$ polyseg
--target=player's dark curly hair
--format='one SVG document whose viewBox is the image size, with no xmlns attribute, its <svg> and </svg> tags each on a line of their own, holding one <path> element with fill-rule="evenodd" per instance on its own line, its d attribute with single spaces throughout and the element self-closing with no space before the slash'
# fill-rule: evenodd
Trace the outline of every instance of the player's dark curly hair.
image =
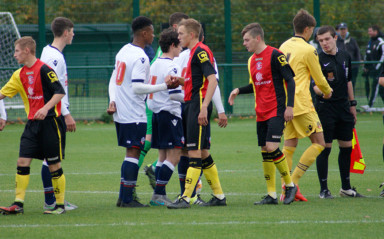
<svg viewBox="0 0 384 239">
<path fill-rule="evenodd" d="M 132 23 L 132 29 L 134 34 L 139 31 L 149 26 L 153 25 L 151 19 L 150 19 L 147 17 L 143 16 L 139 16 L 134 19 Z"/>
<path fill-rule="evenodd" d="M 178 38 L 178 34 L 174 29 L 170 28 L 164 30 L 163 31 L 160 35 L 159 44 L 161 48 L 162 52 L 167 53 L 169 50 L 171 45 L 173 44 L 177 47 L 180 43 L 179 39 Z"/>
</svg>

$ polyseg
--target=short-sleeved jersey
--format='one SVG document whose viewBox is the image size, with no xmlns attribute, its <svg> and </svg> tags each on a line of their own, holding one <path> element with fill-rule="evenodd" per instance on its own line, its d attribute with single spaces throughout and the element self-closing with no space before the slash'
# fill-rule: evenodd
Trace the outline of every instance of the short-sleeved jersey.
<svg viewBox="0 0 384 239">
<path fill-rule="evenodd" d="M 154 93 L 148 94 L 147 104 L 149 109 L 155 113 L 159 113 L 161 111 L 167 111 L 176 116 L 181 118 L 181 106 L 180 108 L 181 103 L 170 99 L 170 94 L 177 93 L 181 93 L 181 88 L 180 85 L 177 89 L 173 89 L 166 91 L 161 91 Z M 155 62 L 151 65 L 150 70 L 150 80 L 152 85 L 164 83 L 166 76 L 170 75 L 177 76 L 181 75 L 180 67 L 174 63 L 172 59 L 168 58 L 164 58 L 158 57 Z"/>
<path fill-rule="evenodd" d="M 352 75 L 351 62 L 351 58 L 348 52 L 341 50 L 337 50 L 336 55 L 330 55 L 322 51 L 319 55 L 320 62 L 322 71 L 329 84 L 333 90 L 332 96 L 330 99 L 326 100 L 317 96 L 321 101 L 332 101 L 330 102 L 339 101 L 348 101 L 348 82 L 351 81 Z"/>
<path fill-rule="evenodd" d="M 309 88 L 312 77 L 319 88 L 324 94 L 330 94 L 331 89 L 323 75 L 320 66 L 317 50 L 302 38 L 296 36 L 289 39 L 280 46 L 280 50 L 285 54 L 289 64 L 295 73 L 294 81 L 295 79 L 295 94 L 294 107 L 293 111 L 295 116 L 307 113 L 315 110 Z"/>
<path fill-rule="evenodd" d="M 11 98 L 18 93 L 20 93 L 29 120 L 33 120 L 35 113 L 40 109 L 51 99 L 54 94 L 65 94 L 63 87 L 61 86 L 55 73 L 51 68 L 38 59 L 30 68 L 25 66 L 14 72 L 11 78 L 0 91 L 1 94 Z M 61 101 L 50 110 L 49 109 L 47 116 L 53 116 L 57 117 L 61 115 Z"/>
<path fill-rule="evenodd" d="M 201 42 L 198 42 L 195 47 L 191 50 L 185 77 L 185 96 L 184 98 L 185 102 L 192 100 L 202 100 L 205 96 L 208 84 L 208 80 L 205 78 L 208 76 L 216 73 L 214 66 L 214 58 L 212 53 L 210 49 L 205 45 Z"/>
<path fill-rule="evenodd" d="M 115 60 L 115 67 L 113 75 L 115 75 L 115 95 L 116 111 L 113 116 L 115 122 L 124 123 L 138 123 L 140 122 L 145 123 L 147 122 L 145 102 L 146 94 L 134 94 L 132 87 L 132 83 L 137 82 L 145 83 L 145 84 L 149 83 L 150 66 L 149 59 L 142 48 L 131 43 L 124 46 L 118 53 Z"/>
<path fill-rule="evenodd" d="M 178 65 L 180 67 L 181 71 L 181 77 L 185 77 L 188 64 L 190 54 L 190 50 L 188 48 L 184 50 L 179 54 L 179 56 L 174 58 L 174 63 Z"/>
<path fill-rule="evenodd" d="M 60 51 L 56 48 L 48 44 L 45 48 L 44 46 L 40 59 L 42 61 L 49 66 L 54 70 L 66 94 L 62 99 L 61 102 L 61 111 L 63 115 L 66 115 L 70 113 L 68 109 L 69 105 L 68 94 L 68 82 L 67 69 L 66 62 L 64 56 L 61 51 Z"/>
<path fill-rule="evenodd" d="M 284 77 L 288 77 L 293 78 L 293 72 L 286 60 L 285 55 L 275 48 L 268 46 L 259 54 L 254 53 L 248 60 L 248 69 L 250 77 L 249 82 L 253 85 L 255 97 L 255 109 L 258 123 L 260 121 L 265 121 L 273 117 L 278 116 L 283 117 L 285 112 L 287 99 L 286 88 Z"/>
</svg>

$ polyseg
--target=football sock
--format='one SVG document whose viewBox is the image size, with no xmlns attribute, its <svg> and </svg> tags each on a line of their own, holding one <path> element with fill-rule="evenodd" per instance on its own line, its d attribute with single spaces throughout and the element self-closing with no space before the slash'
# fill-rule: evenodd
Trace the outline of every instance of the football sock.
<svg viewBox="0 0 384 239">
<path fill-rule="evenodd" d="M 143 162 L 145 157 L 151 148 L 151 142 L 146 140 L 145 141 L 143 150 L 141 150 L 139 160 L 138 167 L 140 168 Z"/>
<path fill-rule="evenodd" d="M 166 191 L 165 188 L 171 177 L 173 173 L 174 169 L 174 165 L 170 162 L 166 160 L 165 160 L 160 169 L 158 177 L 156 181 L 156 186 L 154 192 L 155 194 L 166 195 Z"/>
<path fill-rule="evenodd" d="M 154 161 L 151 166 L 152 166 L 153 171 L 155 171 L 158 160 L 158 159 Z"/>
<path fill-rule="evenodd" d="M 26 190 L 28 186 L 29 182 L 30 174 L 30 167 L 17 167 L 16 182 L 16 193 L 15 202 L 24 203 Z"/>
<path fill-rule="evenodd" d="M 185 180 L 187 172 L 189 165 L 189 158 L 185 156 L 181 156 L 178 165 L 178 172 L 180 187 L 181 192 L 180 195 L 183 195 L 185 188 Z"/>
<path fill-rule="evenodd" d="M 225 197 L 222 189 L 218 174 L 218 171 L 216 166 L 211 155 L 208 156 L 208 157 L 202 160 L 202 167 L 204 175 L 213 192 L 213 195 L 220 199 L 222 199 Z M 198 182 L 200 175 L 199 173 L 199 177 L 197 179 Z"/>
<path fill-rule="evenodd" d="M 48 166 L 46 162 L 44 160 L 41 170 L 41 176 L 44 189 L 44 193 L 45 201 L 46 204 L 51 205 L 55 203 L 56 199 L 54 195 L 54 191 L 52 183 L 52 177 Z"/>
<path fill-rule="evenodd" d="M 184 192 L 182 196 L 186 196 L 188 202 L 198 181 L 201 171 L 202 166 L 202 162 L 201 158 L 189 158 L 189 167 L 187 171 L 185 182 L 185 188 Z"/>
<path fill-rule="evenodd" d="M 266 182 L 268 194 L 269 195 L 274 198 L 276 198 L 276 185 L 275 187 L 276 181 L 276 168 L 274 163 L 267 151 L 262 151 L 263 162 L 262 165 L 263 165 L 264 177 Z"/>
<path fill-rule="evenodd" d="M 195 197 L 197 192 L 196 192 L 198 185 L 199 184 L 197 183 L 193 192 L 191 196 L 192 198 Z M 200 176 L 198 182 L 199 182 L 200 179 L 201 181 L 201 177 L 203 173 L 203 170 L 201 170 Z"/>
<path fill-rule="evenodd" d="M 293 187 L 292 179 L 291 178 L 288 165 L 284 155 L 278 147 L 275 151 L 271 152 L 268 153 L 270 158 L 271 159 L 272 159 L 281 176 L 285 183 L 288 187 Z"/>
<path fill-rule="evenodd" d="M 311 166 L 316 159 L 319 154 L 321 153 L 324 148 L 321 144 L 314 143 L 305 150 L 305 151 L 302 155 L 297 166 L 296 167 L 292 175 L 292 180 L 294 184 L 298 184 L 298 183 L 300 179 L 305 173 L 307 169 Z"/>
<path fill-rule="evenodd" d="M 155 170 L 155 175 L 156 181 L 158 179 L 159 175 L 160 168 L 162 167 L 163 163 L 164 162 L 157 161 L 156 167 Z"/>
<path fill-rule="evenodd" d="M 351 189 L 350 180 L 350 156 L 352 151 L 352 147 L 341 148 L 340 146 L 339 156 L 338 157 L 339 168 L 342 185 L 342 189 L 346 190 Z"/>
<path fill-rule="evenodd" d="M 62 168 L 59 169 L 53 172 L 51 172 L 52 179 L 52 183 L 56 200 L 56 205 L 64 205 L 65 189 L 66 183 L 65 176 L 63 173 L 63 172 Z"/>
<path fill-rule="evenodd" d="M 327 183 L 328 171 L 328 161 L 331 150 L 331 148 L 327 147 L 320 153 L 316 160 L 317 171 L 321 189 L 321 191 L 324 190 L 328 189 Z"/>
<path fill-rule="evenodd" d="M 296 147 L 284 146 L 282 151 L 285 156 L 290 173 L 292 176 L 292 169 L 293 159 L 293 155 L 296 149 Z M 282 185 L 286 182 L 284 182 L 284 178 L 281 177 L 281 183 Z"/>
<path fill-rule="evenodd" d="M 122 182 L 123 186 L 122 191 L 122 198 L 121 198 L 124 203 L 128 203 L 132 201 L 133 199 L 133 191 L 136 186 L 137 179 L 139 167 L 138 166 L 138 159 L 134 158 L 126 157 L 122 165 Z"/>
</svg>

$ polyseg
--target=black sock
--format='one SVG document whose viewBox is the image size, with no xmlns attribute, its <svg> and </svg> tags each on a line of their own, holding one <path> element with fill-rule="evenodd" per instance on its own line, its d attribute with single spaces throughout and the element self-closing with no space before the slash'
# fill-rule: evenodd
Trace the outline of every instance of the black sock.
<svg viewBox="0 0 384 239">
<path fill-rule="evenodd" d="M 346 190 L 351 189 L 350 180 L 350 157 L 352 149 L 352 147 L 341 148 L 340 146 L 340 150 L 338 159 L 340 174 L 342 185 L 342 189 Z"/>
<path fill-rule="evenodd" d="M 316 160 L 317 170 L 319 180 L 321 188 L 321 191 L 324 190 L 328 189 L 327 185 L 328 169 L 328 160 L 331 150 L 331 148 L 327 148 L 327 146 L 320 154 L 317 158 Z"/>
</svg>

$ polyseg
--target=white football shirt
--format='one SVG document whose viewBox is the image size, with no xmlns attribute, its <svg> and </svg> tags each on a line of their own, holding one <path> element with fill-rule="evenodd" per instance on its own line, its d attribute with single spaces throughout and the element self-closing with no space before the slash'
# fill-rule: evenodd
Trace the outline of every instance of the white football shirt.
<svg viewBox="0 0 384 239">
<path fill-rule="evenodd" d="M 115 122 L 122 123 L 146 123 L 147 119 L 145 109 L 145 102 L 146 94 L 134 94 L 132 87 L 132 82 L 140 82 L 145 84 L 149 84 L 149 78 L 150 68 L 149 59 L 142 48 L 130 43 L 124 46 L 117 54 L 115 60 L 115 68 L 111 77 L 109 87 L 110 101 L 115 101 L 116 107 L 116 111 L 113 116 Z"/>
<path fill-rule="evenodd" d="M 61 112 L 64 116 L 70 113 L 68 109 L 69 105 L 68 94 L 68 84 L 67 69 L 66 62 L 64 56 L 61 51 L 60 51 L 56 48 L 48 44 L 45 48 L 44 46 L 41 56 L 40 60 L 52 68 L 55 72 L 61 84 L 65 91 L 65 96 L 62 98 L 61 103 Z"/>
<path fill-rule="evenodd" d="M 181 103 L 170 99 L 170 94 L 174 94 L 181 93 L 181 85 L 177 88 L 166 91 L 161 91 L 154 93 L 148 94 L 147 104 L 149 109 L 155 113 L 159 113 L 161 111 L 167 111 L 176 116 L 181 118 Z M 169 75 L 176 76 L 180 77 L 181 75 L 180 67 L 176 64 L 175 64 L 173 60 L 169 58 L 164 58 L 158 57 L 155 62 L 151 65 L 150 70 L 150 81 L 152 85 L 164 83 L 165 78 Z"/>
</svg>

